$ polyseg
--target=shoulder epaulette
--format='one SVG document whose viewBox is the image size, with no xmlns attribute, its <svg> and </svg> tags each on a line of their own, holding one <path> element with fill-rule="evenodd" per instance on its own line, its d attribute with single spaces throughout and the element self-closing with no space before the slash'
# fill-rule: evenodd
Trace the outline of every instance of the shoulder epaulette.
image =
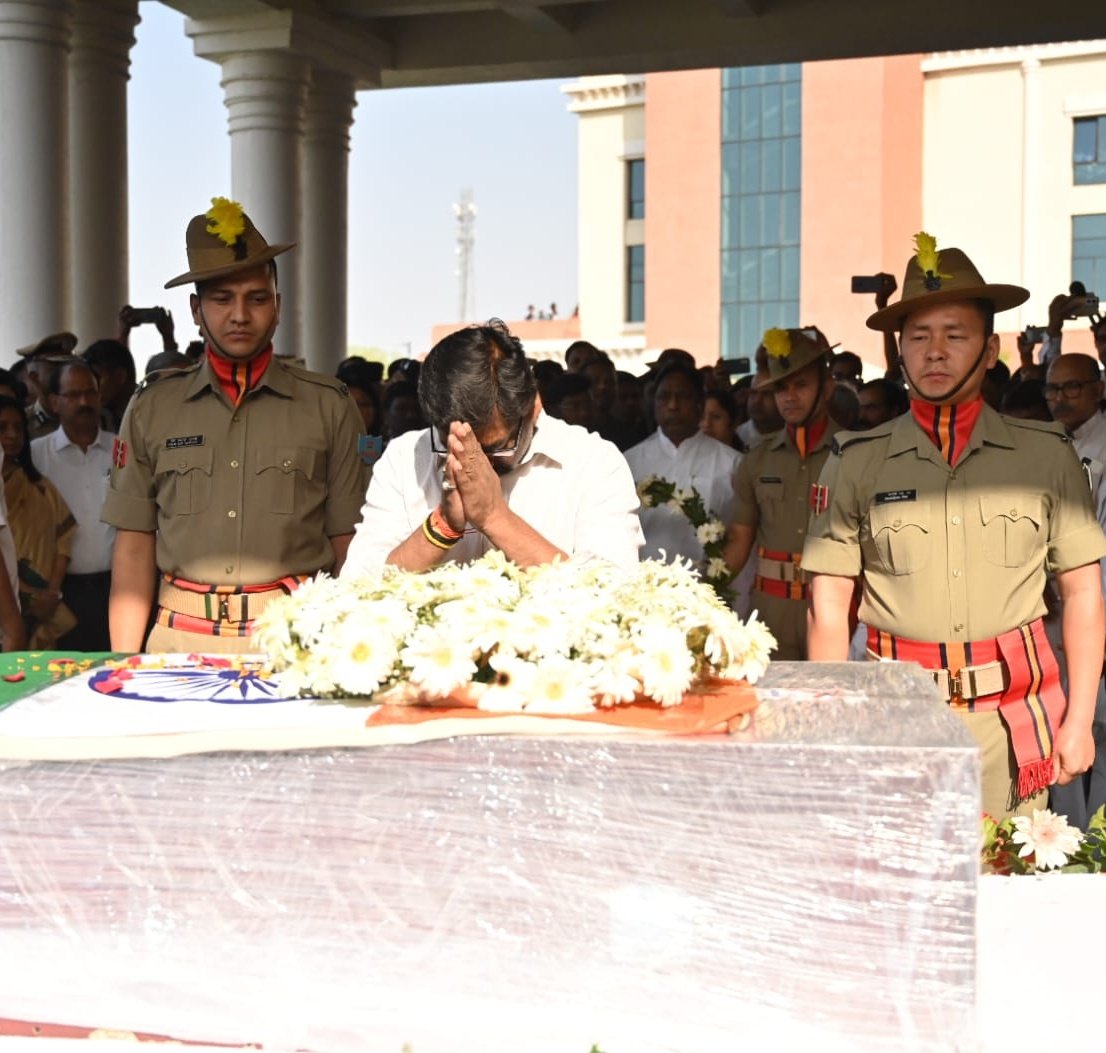
<svg viewBox="0 0 1106 1053">
<path fill-rule="evenodd" d="M 315 371 L 282 358 L 281 363 L 284 368 L 298 379 L 321 386 L 330 388 L 346 396 L 349 392 L 347 385 L 342 381 L 333 376 Z"/>
<path fill-rule="evenodd" d="M 182 377 L 189 377 L 193 375 L 203 362 L 198 362 L 183 368 L 168 368 L 155 371 L 145 375 L 138 383 L 131 398 L 137 397 L 156 382 L 170 379 L 175 376 Z"/>
<path fill-rule="evenodd" d="M 831 452 L 839 456 L 844 449 L 878 438 L 889 436 L 893 420 L 876 426 L 866 431 L 855 432 L 851 431 L 839 431 L 832 438 Z"/>
<path fill-rule="evenodd" d="M 1064 442 L 1070 443 L 1071 439 L 1060 423 L 1053 421 L 1044 421 L 1014 417 L 1003 415 L 1003 421 L 1009 426 L 1049 434 L 1054 436 Z"/>
</svg>

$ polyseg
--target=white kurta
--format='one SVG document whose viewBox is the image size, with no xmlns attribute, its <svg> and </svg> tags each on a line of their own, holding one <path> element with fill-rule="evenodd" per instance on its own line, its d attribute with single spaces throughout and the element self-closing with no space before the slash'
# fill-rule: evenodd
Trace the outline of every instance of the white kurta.
<svg viewBox="0 0 1106 1053">
<path fill-rule="evenodd" d="M 543 414 L 539 415 L 532 444 L 521 465 L 501 480 L 509 508 L 555 546 L 577 559 L 601 559 L 628 566 L 637 562 L 643 534 L 636 514 L 637 496 L 625 459 L 613 444 L 581 428 Z M 408 432 L 391 441 L 376 466 L 341 576 L 348 578 L 370 573 L 384 564 L 390 552 L 420 525 L 441 499 L 442 458 L 432 451 L 430 431 Z M 460 542 L 448 551 L 448 559 L 465 563 L 481 556 L 492 547 L 485 537 L 470 528 Z"/>
<path fill-rule="evenodd" d="M 636 484 L 649 476 L 659 476 L 683 488 L 693 487 L 699 494 L 707 508 L 725 523 L 729 522 L 734 499 L 733 476 L 741 455 L 734 449 L 700 432 L 675 446 L 659 429 L 649 437 L 626 452 L 625 456 Z M 703 548 L 684 514 L 664 508 L 648 508 L 640 512 L 646 542 L 643 557 L 658 558 L 663 550 L 669 560 L 678 555 L 696 561 L 703 560 Z"/>
</svg>

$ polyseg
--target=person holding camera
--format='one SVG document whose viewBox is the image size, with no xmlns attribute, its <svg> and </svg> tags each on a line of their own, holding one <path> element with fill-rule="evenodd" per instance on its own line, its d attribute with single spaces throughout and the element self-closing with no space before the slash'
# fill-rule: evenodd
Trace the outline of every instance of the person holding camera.
<svg viewBox="0 0 1106 1053">
<path fill-rule="evenodd" d="M 207 345 L 200 361 L 190 368 L 163 372 L 155 382 L 140 385 L 128 406 L 114 451 L 111 483 L 101 517 L 117 528 L 110 605 L 111 644 L 114 650 L 185 652 L 248 653 L 253 621 L 268 604 L 319 571 L 336 571 L 342 564 L 357 521 L 365 485 L 357 446 L 362 424 L 355 404 L 340 380 L 295 367 L 274 355 L 273 338 L 281 316 L 275 258 L 293 245 L 269 245 L 237 203 L 216 197 L 209 212 L 193 217 L 186 232 L 188 271 L 167 283 L 166 288 L 195 282 L 190 309 Z M 156 588 L 157 603 L 153 627 L 145 640 Z"/>
<path fill-rule="evenodd" d="M 1062 330 L 1065 321 L 1086 317 L 1093 335 L 1096 348 L 1100 361 L 1106 364 L 1106 322 L 1099 314 L 1099 296 L 1088 292 L 1081 281 L 1072 281 L 1067 294 L 1057 294 L 1049 304 L 1049 321 L 1046 327 L 1027 326 L 1016 340 L 1022 368 L 1033 366 L 1034 346 L 1041 344 L 1040 363 L 1046 368 L 1059 357 L 1062 351 Z"/>
</svg>

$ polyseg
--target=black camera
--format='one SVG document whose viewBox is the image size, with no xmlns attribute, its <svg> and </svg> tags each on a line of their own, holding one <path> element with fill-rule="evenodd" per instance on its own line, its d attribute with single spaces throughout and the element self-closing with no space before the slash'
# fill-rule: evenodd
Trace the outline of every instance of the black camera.
<svg viewBox="0 0 1106 1053">
<path fill-rule="evenodd" d="M 164 308 L 158 307 L 150 308 L 133 308 L 131 314 L 133 325 L 152 324 L 156 325 L 165 313 Z"/>
<path fill-rule="evenodd" d="M 1097 315 L 1099 311 L 1099 299 L 1097 295 L 1087 292 L 1082 282 L 1073 280 L 1069 287 L 1069 293 L 1072 299 L 1069 304 L 1067 318 L 1072 319 L 1080 317 L 1092 317 Z"/>
<path fill-rule="evenodd" d="M 896 281 L 893 275 L 882 272 L 878 274 L 867 276 L 852 276 L 851 281 L 851 292 L 855 294 L 876 294 L 886 290 L 893 291 L 896 286 Z"/>
<path fill-rule="evenodd" d="M 723 373 L 730 376 L 747 374 L 751 372 L 751 365 L 749 357 L 739 357 L 735 358 L 723 359 L 721 363 L 721 369 Z"/>
</svg>

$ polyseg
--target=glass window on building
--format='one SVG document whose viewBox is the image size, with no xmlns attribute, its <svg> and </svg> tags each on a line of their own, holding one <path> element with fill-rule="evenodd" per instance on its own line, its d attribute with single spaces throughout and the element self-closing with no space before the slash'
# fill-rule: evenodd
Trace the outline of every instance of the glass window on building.
<svg viewBox="0 0 1106 1053">
<path fill-rule="evenodd" d="M 627 219 L 643 219 L 645 215 L 645 159 L 631 159 L 626 163 L 627 179 Z"/>
<path fill-rule="evenodd" d="M 1072 216 L 1072 279 L 1081 281 L 1088 291 L 1099 295 L 1100 299 L 1106 297 L 1106 213 Z"/>
<path fill-rule="evenodd" d="M 645 246 L 641 244 L 626 246 L 626 322 L 631 323 L 640 323 L 645 321 Z"/>
<path fill-rule="evenodd" d="M 722 111 L 721 350 L 724 358 L 751 356 L 765 329 L 773 326 L 790 327 L 799 325 L 799 274 L 801 135 L 801 64 L 724 69 L 722 79 Z"/>
<path fill-rule="evenodd" d="M 1106 115 L 1074 119 L 1073 152 L 1073 177 L 1075 185 L 1083 184 L 1106 183 Z"/>
</svg>

